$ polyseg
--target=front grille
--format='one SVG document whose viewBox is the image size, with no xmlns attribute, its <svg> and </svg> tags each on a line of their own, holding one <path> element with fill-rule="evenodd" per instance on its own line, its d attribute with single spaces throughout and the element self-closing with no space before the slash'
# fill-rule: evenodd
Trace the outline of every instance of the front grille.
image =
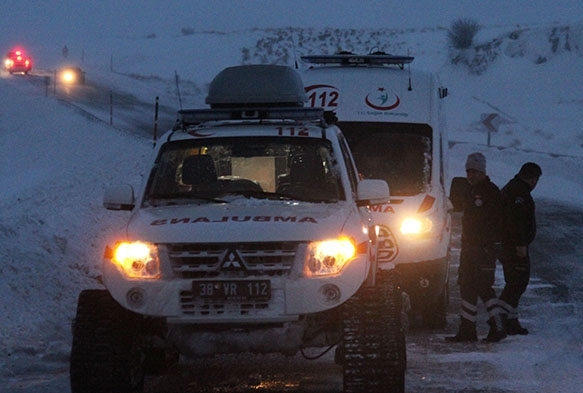
<svg viewBox="0 0 583 393">
<path fill-rule="evenodd" d="M 285 276 L 292 268 L 299 243 L 293 242 L 262 242 L 260 243 L 214 243 L 206 244 L 192 243 L 170 244 L 166 245 L 169 259 L 174 273 L 177 277 L 184 278 L 250 277 L 255 276 Z"/>
</svg>

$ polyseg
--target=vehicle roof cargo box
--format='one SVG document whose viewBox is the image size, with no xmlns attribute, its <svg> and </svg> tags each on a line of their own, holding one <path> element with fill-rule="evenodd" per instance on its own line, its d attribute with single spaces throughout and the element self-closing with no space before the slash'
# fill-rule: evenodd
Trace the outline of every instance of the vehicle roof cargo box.
<svg viewBox="0 0 583 393">
<path fill-rule="evenodd" d="M 303 106 L 306 97 L 302 80 L 299 74 L 291 68 L 286 66 L 266 65 L 245 65 L 241 66 L 229 67 L 218 74 L 211 82 L 208 95 L 205 102 L 213 108 L 221 108 L 239 106 Z"/>
</svg>

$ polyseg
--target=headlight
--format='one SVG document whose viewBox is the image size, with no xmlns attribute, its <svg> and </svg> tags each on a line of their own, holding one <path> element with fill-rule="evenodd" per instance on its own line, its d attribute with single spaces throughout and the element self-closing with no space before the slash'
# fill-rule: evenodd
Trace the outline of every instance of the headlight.
<svg viewBox="0 0 583 393">
<path fill-rule="evenodd" d="M 403 235 L 425 235 L 430 233 L 433 229 L 433 225 L 432 220 L 426 217 L 424 218 L 416 218 L 408 217 L 403 220 L 400 227 L 400 230 Z"/>
<path fill-rule="evenodd" d="M 79 72 L 76 71 L 72 69 L 66 69 L 62 71 L 61 70 L 60 77 L 61 81 L 66 84 L 74 84 L 79 82 Z"/>
<path fill-rule="evenodd" d="M 347 238 L 334 239 L 310 243 L 308 247 L 305 274 L 309 276 L 331 275 L 340 272 L 347 263 L 355 257 L 356 253 L 356 248 L 353 242 Z"/>
<path fill-rule="evenodd" d="M 140 242 L 122 242 L 117 244 L 110 256 L 111 261 L 120 268 L 129 278 L 150 279 L 155 279 L 160 277 L 160 265 L 158 257 L 158 251 L 156 245 Z"/>
<path fill-rule="evenodd" d="M 68 70 L 64 71 L 63 71 L 61 75 L 61 79 L 66 83 L 71 83 L 75 82 L 76 77 L 74 73 L 72 71 Z"/>
</svg>

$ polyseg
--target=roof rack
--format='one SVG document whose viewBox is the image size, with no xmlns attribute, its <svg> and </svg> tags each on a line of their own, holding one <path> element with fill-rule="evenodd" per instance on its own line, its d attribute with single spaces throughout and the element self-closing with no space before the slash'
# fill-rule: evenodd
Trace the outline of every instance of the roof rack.
<svg viewBox="0 0 583 393">
<path fill-rule="evenodd" d="M 190 109 L 178 111 L 178 118 L 174 129 L 184 129 L 189 126 L 197 125 L 205 122 L 216 121 L 231 121 L 254 120 L 258 121 L 267 120 L 282 120 L 319 122 L 321 126 L 325 126 L 324 113 L 323 108 L 293 107 L 238 107 L 233 108 L 203 109 Z"/>
<path fill-rule="evenodd" d="M 411 63 L 415 58 L 411 56 L 397 56 L 381 52 L 365 55 L 360 55 L 349 52 L 343 52 L 338 54 L 328 55 L 315 55 L 301 56 L 302 60 L 308 63 L 315 64 L 339 64 L 345 66 L 372 65 L 397 65 L 401 68 L 403 68 L 405 64 Z"/>
</svg>

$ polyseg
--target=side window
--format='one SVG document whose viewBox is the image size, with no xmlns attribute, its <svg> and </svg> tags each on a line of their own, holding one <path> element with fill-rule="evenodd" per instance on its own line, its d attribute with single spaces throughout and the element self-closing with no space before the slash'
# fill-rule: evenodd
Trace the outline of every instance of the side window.
<svg viewBox="0 0 583 393">
<path fill-rule="evenodd" d="M 347 143 L 344 137 L 341 135 L 339 139 L 341 150 L 343 157 L 343 159 L 346 164 L 352 192 L 354 197 L 356 195 L 356 191 L 358 180 L 357 174 L 357 170 L 352 160 Z"/>
</svg>

